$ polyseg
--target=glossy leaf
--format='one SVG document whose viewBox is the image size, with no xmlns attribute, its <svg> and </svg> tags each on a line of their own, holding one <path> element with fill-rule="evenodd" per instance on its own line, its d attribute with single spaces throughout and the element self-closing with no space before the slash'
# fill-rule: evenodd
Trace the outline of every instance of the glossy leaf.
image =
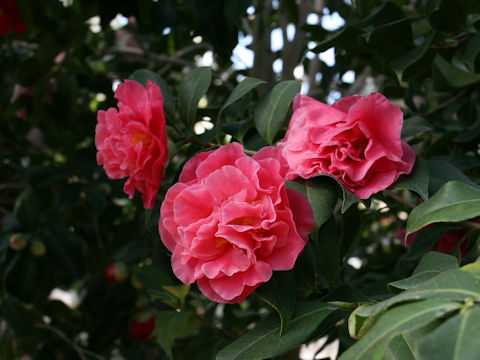
<svg viewBox="0 0 480 360">
<path fill-rule="evenodd" d="M 432 125 L 423 118 L 419 116 L 413 116 L 405 120 L 402 129 L 401 137 L 404 139 L 418 134 L 431 131 L 433 129 Z"/>
<path fill-rule="evenodd" d="M 306 195 L 309 202 L 312 207 L 314 213 L 315 227 L 317 230 L 332 216 L 337 200 L 337 187 L 335 183 L 331 178 L 325 176 L 322 176 L 307 180 L 304 183 L 306 191 Z"/>
<path fill-rule="evenodd" d="M 458 264 L 457 259 L 453 256 L 433 251 L 427 253 L 421 260 L 419 264 L 414 271 L 412 275 L 408 278 L 389 283 L 388 285 L 389 289 L 396 292 L 415 287 L 429 280 L 447 270 L 458 268 Z"/>
<path fill-rule="evenodd" d="M 275 309 L 280 317 L 281 322 L 280 331 L 281 336 L 288 329 L 288 325 L 295 310 L 296 301 L 295 292 L 295 283 L 292 271 L 277 271 L 269 281 L 258 288 L 256 292 L 260 297 Z"/>
<path fill-rule="evenodd" d="M 253 112 L 254 116 L 254 120 L 258 131 L 262 137 L 266 140 L 268 144 L 272 144 L 277 133 L 283 124 L 285 116 L 296 94 L 300 93 L 301 82 L 294 80 L 279 82 L 262 98 L 258 102 L 254 108 Z"/>
<path fill-rule="evenodd" d="M 222 106 L 221 111 L 222 111 L 227 107 L 235 102 L 258 86 L 265 83 L 265 81 L 252 77 L 246 77 L 243 81 L 238 84 Z"/>
<path fill-rule="evenodd" d="M 435 56 L 434 63 L 438 69 L 449 85 L 455 88 L 467 86 L 475 83 L 480 81 L 480 74 L 467 71 L 460 68 L 447 61 L 446 59 L 439 55 Z"/>
<path fill-rule="evenodd" d="M 426 53 L 430 46 L 434 37 L 435 33 L 431 33 L 421 44 L 400 56 L 392 61 L 392 68 L 395 72 L 397 76 L 399 82 L 401 82 L 403 78 L 404 73 L 407 68 L 411 66 L 422 58 L 422 56 Z M 402 133 L 403 136 L 403 130 Z"/>
<path fill-rule="evenodd" d="M 411 303 L 409 303 L 398 306 L 382 315 L 374 326 L 368 331 L 366 335 L 340 356 L 338 360 L 351 360 L 370 359 L 378 357 L 380 359 L 386 351 L 389 341 L 399 334 L 417 329 L 435 320 L 436 319 L 460 308 L 461 304 L 432 299 Z"/>
<path fill-rule="evenodd" d="M 432 198 L 416 207 L 410 214 L 407 224 L 406 235 L 416 231 L 431 223 L 438 222 L 445 222 L 449 221 L 454 222 L 462 221 L 470 219 L 480 215 L 480 190 L 476 188 L 457 181 L 452 181 L 445 184 Z"/>
<path fill-rule="evenodd" d="M 180 117 L 186 124 L 193 125 L 196 115 L 199 101 L 209 88 L 212 76 L 211 68 L 207 67 L 200 67 L 189 72 L 180 82 L 178 94 L 178 108 L 180 115 Z"/>
<path fill-rule="evenodd" d="M 173 359 L 172 352 L 172 348 L 174 341 L 183 331 L 186 328 L 190 314 L 188 312 L 180 311 L 182 312 L 172 311 L 158 311 L 157 314 L 155 330 L 157 340 L 162 347 L 165 351 L 170 359 Z"/>
<path fill-rule="evenodd" d="M 435 330 L 420 340 L 418 345 L 419 355 L 419 360 L 437 360 L 440 353 L 442 358 L 454 360 L 474 360 L 478 359 L 480 346 L 480 338 L 476 335 L 480 334 L 480 308 L 474 307 L 463 311 L 459 314 L 448 319 Z"/>
<path fill-rule="evenodd" d="M 480 281 L 469 274 L 460 270 L 448 270 L 427 281 L 414 286 L 399 294 L 381 302 L 362 309 L 358 311 L 357 315 L 364 317 L 374 316 L 396 304 L 408 301 L 423 299 L 443 299 L 446 301 L 464 301 L 467 297 L 476 301 L 480 300 Z"/>
<path fill-rule="evenodd" d="M 330 314 L 337 308 L 326 303 L 299 302 L 297 306 L 297 310 L 290 323 L 288 331 L 282 336 L 279 335 L 280 327 L 280 322 L 277 316 L 270 316 L 266 319 L 257 323 L 256 327 L 231 344 L 222 349 L 217 355 L 216 360 L 257 360 L 269 358 L 283 353 L 299 345 L 306 340 L 325 319 Z"/>
<path fill-rule="evenodd" d="M 429 193 L 433 194 L 439 190 L 445 183 L 449 181 L 456 180 L 471 186 L 478 187 L 475 183 L 470 180 L 466 175 L 453 165 L 443 160 L 432 159 L 427 162 L 429 170 Z"/>
<path fill-rule="evenodd" d="M 399 190 L 403 189 L 410 190 L 415 192 L 419 195 L 425 200 L 427 200 L 429 196 L 428 190 L 429 180 L 429 169 L 426 161 L 418 155 L 413 168 L 410 174 L 406 175 L 401 175 L 393 187 L 393 189 L 397 189 Z"/>
</svg>

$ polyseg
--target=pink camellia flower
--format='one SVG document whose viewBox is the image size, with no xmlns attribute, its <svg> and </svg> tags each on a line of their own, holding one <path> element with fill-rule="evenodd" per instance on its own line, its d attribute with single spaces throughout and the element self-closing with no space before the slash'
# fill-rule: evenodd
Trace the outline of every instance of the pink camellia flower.
<svg viewBox="0 0 480 360">
<path fill-rule="evenodd" d="M 177 183 L 170 188 L 161 207 L 159 229 L 162 241 L 172 253 L 172 267 L 175 274 L 183 283 L 190 284 L 196 281 L 202 293 L 213 301 L 225 303 L 240 303 L 262 283 L 270 280 L 273 270 L 290 270 L 306 244 L 308 233 L 313 229 L 313 212 L 306 198 L 301 194 L 285 187 L 285 175 L 288 167 L 278 148 L 272 147 L 263 148 L 253 157 L 245 156 L 241 144 L 233 143 L 212 151 L 198 154 L 186 163 Z"/>
<path fill-rule="evenodd" d="M 294 101 L 294 111 L 285 138 L 278 144 L 288 162 L 290 169 L 286 179 L 293 179 L 297 177 L 308 178 L 321 174 L 326 174 L 335 177 L 348 189 L 364 200 L 373 194 L 385 189 L 394 183 L 400 175 L 410 173 L 415 161 L 415 154 L 411 147 L 401 140 L 401 130 L 403 123 L 403 112 L 379 93 L 373 93 L 366 97 L 357 95 L 344 98 L 330 106 L 303 95 L 297 95 Z"/>
<path fill-rule="evenodd" d="M 154 206 L 155 200 L 168 160 L 168 154 L 165 117 L 163 107 L 163 99 L 160 88 L 154 83 L 148 80 L 146 88 L 136 81 L 125 80 L 125 82 L 119 85 L 115 93 L 115 98 L 119 100 L 118 109 L 114 108 L 98 112 L 95 140 L 97 151 L 97 161 L 99 165 L 103 165 L 108 176 L 113 179 L 129 177 L 124 186 L 124 191 L 132 198 L 137 188 L 142 194 L 144 207 L 148 209 Z"/>
</svg>

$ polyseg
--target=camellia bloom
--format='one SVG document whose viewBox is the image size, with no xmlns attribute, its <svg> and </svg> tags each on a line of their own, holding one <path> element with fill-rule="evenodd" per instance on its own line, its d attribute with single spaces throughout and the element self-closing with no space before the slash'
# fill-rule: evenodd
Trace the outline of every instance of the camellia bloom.
<svg viewBox="0 0 480 360">
<path fill-rule="evenodd" d="M 285 175 L 288 167 L 278 148 L 272 147 L 263 148 L 253 157 L 245 156 L 241 144 L 233 143 L 212 151 L 198 154 L 186 163 L 177 183 L 170 188 L 161 207 L 159 229 L 162 241 L 172 253 L 172 267 L 175 274 L 183 283 L 190 284 L 196 281 L 200 290 L 213 301 L 225 303 L 240 303 L 262 283 L 270 280 L 273 270 L 290 270 L 304 247 L 309 233 L 313 227 L 313 214 L 309 203 L 303 195 L 285 186 Z"/>
<path fill-rule="evenodd" d="M 380 93 L 373 93 L 366 97 L 356 95 L 342 99 L 330 106 L 303 95 L 297 95 L 294 101 L 294 111 L 285 138 L 278 144 L 288 162 L 290 169 L 286 179 L 293 179 L 297 177 L 308 178 L 321 174 L 326 174 L 335 177 L 348 189 L 363 199 L 392 185 L 400 175 L 410 173 L 415 161 L 415 154 L 411 147 L 401 140 L 401 130 L 403 123 L 403 113 L 398 107 L 392 104 Z"/>
<path fill-rule="evenodd" d="M 0 0 L 0 35 L 7 35 L 12 29 L 18 34 L 25 32 L 26 28 L 22 21 L 22 17 L 19 12 L 18 7 L 15 0 Z"/>
<path fill-rule="evenodd" d="M 125 82 L 119 85 L 114 95 L 118 101 L 118 110 L 114 108 L 98 112 L 95 140 L 97 151 L 97 161 L 99 165 L 103 165 L 108 176 L 113 179 L 129 177 L 124 186 L 124 191 L 132 198 L 137 188 L 141 193 L 145 209 L 152 208 L 168 161 L 168 154 L 165 117 L 163 107 L 163 99 L 160 88 L 154 83 L 148 80 L 146 88 L 136 81 L 125 80 Z"/>
</svg>

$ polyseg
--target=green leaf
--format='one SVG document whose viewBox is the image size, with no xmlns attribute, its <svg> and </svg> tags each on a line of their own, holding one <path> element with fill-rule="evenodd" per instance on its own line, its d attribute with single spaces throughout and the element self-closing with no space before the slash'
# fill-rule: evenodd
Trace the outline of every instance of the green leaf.
<svg viewBox="0 0 480 360">
<path fill-rule="evenodd" d="M 163 288 L 162 289 L 176 297 L 180 302 L 181 307 L 183 307 L 185 300 L 185 299 L 188 294 L 190 290 L 190 285 L 178 285 L 174 286 L 166 285 L 161 287 Z"/>
<path fill-rule="evenodd" d="M 300 93 L 301 82 L 296 80 L 290 80 L 278 83 L 262 98 L 258 101 L 253 110 L 253 116 L 258 131 L 262 137 L 266 140 L 268 144 L 272 144 L 276 134 L 283 124 L 285 116 L 296 94 Z"/>
<path fill-rule="evenodd" d="M 429 48 L 435 35 L 436 34 L 432 32 L 423 42 L 422 44 L 414 48 L 395 59 L 391 62 L 392 68 L 397 76 L 398 81 L 401 83 L 405 70 L 420 60 L 425 54 Z M 403 136 L 403 130 L 402 133 Z"/>
<path fill-rule="evenodd" d="M 440 326 L 435 330 L 420 340 L 418 346 L 420 360 L 437 360 L 440 353 L 443 359 L 459 360 L 475 360 L 479 358 L 480 340 L 477 334 L 480 334 L 480 308 L 475 307 L 448 319 Z"/>
<path fill-rule="evenodd" d="M 406 175 L 401 175 L 395 184 L 394 183 L 393 189 L 398 190 L 404 189 L 413 191 L 420 195 L 424 200 L 428 200 L 429 169 L 427 163 L 423 158 L 417 156 L 417 158 L 413 168 L 410 174 Z"/>
<path fill-rule="evenodd" d="M 438 273 L 448 270 L 454 269 L 458 269 L 458 262 L 456 257 L 450 255 L 435 251 L 431 251 L 426 254 L 422 258 L 417 266 L 414 271 L 412 275 L 416 275 L 421 273 L 434 271 Z"/>
<path fill-rule="evenodd" d="M 460 68 L 456 66 L 449 62 L 441 56 L 437 54 L 434 60 L 434 64 L 438 69 L 442 75 L 450 86 L 456 88 L 467 86 L 475 83 L 480 81 L 480 74 L 470 72 L 466 70 Z"/>
<path fill-rule="evenodd" d="M 326 279 L 329 287 L 331 288 L 334 282 L 337 270 L 341 262 L 341 257 L 340 253 L 341 249 L 341 241 L 336 226 L 335 218 L 332 218 L 324 224 L 318 231 L 314 230 L 313 242 L 314 246 L 317 264 L 317 270 L 320 275 Z"/>
<path fill-rule="evenodd" d="M 389 341 L 399 334 L 419 328 L 433 321 L 437 318 L 445 315 L 460 308 L 461 305 L 457 303 L 447 302 L 443 300 L 430 299 L 406 304 L 398 306 L 382 315 L 374 326 L 368 331 L 366 335 L 340 356 L 339 360 L 374 359 L 382 357 L 386 350 Z"/>
<path fill-rule="evenodd" d="M 408 138 L 417 134 L 431 131 L 433 129 L 432 125 L 423 118 L 419 116 L 413 116 L 405 120 L 402 129 L 402 133 L 401 135 L 402 139 Z"/>
<path fill-rule="evenodd" d="M 430 333 L 441 324 L 441 319 L 438 319 L 422 327 L 409 332 L 405 332 L 397 336 L 391 340 L 388 346 L 387 350 L 385 354 L 385 360 L 408 360 L 406 359 L 418 360 L 418 342 L 421 338 Z"/>
<path fill-rule="evenodd" d="M 337 308 L 326 303 L 298 302 L 297 309 L 295 315 L 290 323 L 288 331 L 282 336 L 279 335 L 280 328 L 280 324 L 277 316 L 269 316 L 264 320 L 259 322 L 255 328 L 221 350 L 217 355 L 216 360 L 257 360 L 264 359 L 276 356 L 296 347 L 304 342 L 327 317 L 330 314 Z"/>
<path fill-rule="evenodd" d="M 480 33 L 478 33 L 470 39 L 469 40 L 466 45 L 463 53 L 461 59 L 468 67 L 470 71 L 475 72 L 475 61 L 480 51 Z"/>
<path fill-rule="evenodd" d="M 349 25 L 343 28 L 332 34 L 333 35 L 321 42 L 314 48 L 310 50 L 315 53 L 320 53 L 325 51 L 333 47 L 344 48 L 349 49 L 358 47 L 358 36 L 364 33 L 363 31 L 357 27 Z"/>
<path fill-rule="evenodd" d="M 358 316 L 366 317 L 373 316 L 383 311 L 396 304 L 403 302 L 421 299 L 442 299 L 446 301 L 462 301 L 469 297 L 476 301 L 480 300 L 480 281 L 476 279 L 471 275 L 460 270 L 448 270 L 427 281 L 421 283 L 401 293 L 381 302 L 362 309 L 357 312 Z"/>
<path fill-rule="evenodd" d="M 175 339 L 180 335 L 187 326 L 190 313 L 182 311 L 181 312 L 173 311 L 158 311 L 157 314 L 156 325 L 155 330 L 158 343 L 160 344 L 167 354 L 170 359 L 173 359 L 172 351 L 172 347 Z"/>
<path fill-rule="evenodd" d="M 195 119 L 199 101 L 209 88 L 212 76 L 211 68 L 207 67 L 199 67 L 189 72 L 180 82 L 178 94 L 179 94 L 178 101 L 179 112 L 181 118 L 186 124 L 193 125 Z"/>
<path fill-rule="evenodd" d="M 170 121 L 174 121 L 175 117 L 175 103 L 174 98 L 172 92 L 170 88 L 164 79 L 159 75 L 149 70 L 145 69 L 138 69 L 130 75 L 129 79 L 136 81 L 140 83 L 144 86 L 146 86 L 148 80 L 149 80 L 155 83 L 160 87 L 162 94 L 164 102 L 164 109 L 167 116 Z"/>
<path fill-rule="evenodd" d="M 238 84 L 230 95 L 225 102 L 220 111 L 222 112 L 225 108 L 232 104 L 236 101 L 261 84 L 265 83 L 265 81 L 252 77 L 248 77 Z"/>
<path fill-rule="evenodd" d="M 222 125 L 221 128 L 226 134 L 229 134 L 241 142 L 243 142 L 243 138 L 250 128 L 253 123 L 253 119 L 249 117 L 249 119 L 233 122 L 227 123 Z"/>
<path fill-rule="evenodd" d="M 412 275 L 408 278 L 389 283 L 388 286 L 392 292 L 397 292 L 412 288 L 433 278 L 443 272 L 450 269 L 458 269 L 458 264 L 457 259 L 453 256 L 433 251 L 427 253 L 421 260 L 419 264 L 414 271 Z"/>
<path fill-rule="evenodd" d="M 474 277 L 477 279 L 480 279 L 480 263 L 478 259 L 477 260 L 477 261 L 473 263 L 470 263 L 465 265 L 460 268 L 461 270 L 469 273 Z"/>
<path fill-rule="evenodd" d="M 226 133 L 234 136 L 241 140 L 250 126 L 253 120 L 249 119 L 242 121 L 229 124 L 222 125 L 223 119 L 222 115 L 224 110 L 229 106 L 247 94 L 259 85 L 265 83 L 265 81 L 252 77 L 248 77 L 238 84 L 234 90 L 230 95 L 220 110 L 218 114 L 217 121 L 217 137 L 219 137 L 219 132 L 220 128 Z"/>
<path fill-rule="evenodd" d="M 466 184 L 474 187 L 478 187 L 475 183 L 470 180 L 466 175 L 453 165 L 447 162 L 447 161 L 431 159 L 427 161 L 430 176 L 429 183 L 429 193 L 433 194 L 439 190 L 445 183 L 452 180 L 456 180 Z"/>
<path fill-rule="evenodd" d="M 34 331 L 34 323 L 36 319 L 36 315 L 29 310 L 27 310 L 23 304 L 15 297 L 14 297 L 6 293 L 3 299 L 2 309 L 3 315 L 12 329 L 13 329 L 17 336 L 28 335 Z"/>
<path fill-rule="evenodd" d="M 420 229 L 429 224 L 437 222 L 457 222 L 470 219 L 480 215 L 480 190 L 473 187 L 457 181 L 450 181 L 445 184 L 434 196 L 425 202 L 417 206 L 410 214 L 407 222 L 406 235 L 410 234 Z"/>
<path fill-rule="evenodd" d="M 332 216 L 337 200 L 337 186 L 331 178 L 326 176 L 320 176 L 304 181 L 307 198 L 313 210 L 314 216 L 315 229 L 317 230 Z"/>
<path fill-rule="evenodd" d="M 143 266 L 135 269 L 135 274 L 139 280 L 146 289 L 159 291 L 163 290 L 163 287 L 166 286 L 174 285 L 174 283 L 167 273 L 160 267 L 153 265 Z"/>
<path fill-rule="evenodd" d="M 277 311 L 281 321 L 280 331 L 280 335 L 284 335 L 295 309 L 296 302 L 295 293 L 295 283 L 292 271 L 279 271 L 274 273 L 271 279 L 256 290 L 257 294 Z"/>
<path fill-rule="evenodd" d="M 384 356 L 384 360 L 416 360 L 415 354 L 412 347 L 409 343 L 407 339 L 403 333 L 394 337 L 389 343 Z"/>
</svg>

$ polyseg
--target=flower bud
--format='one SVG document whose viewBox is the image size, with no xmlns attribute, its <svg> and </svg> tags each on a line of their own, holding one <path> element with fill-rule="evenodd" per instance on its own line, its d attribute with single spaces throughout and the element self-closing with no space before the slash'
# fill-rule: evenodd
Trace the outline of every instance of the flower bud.
<svg viewBox="0 0 480 360">
<path fill-rule="evenodd" d="M 46 248 L 43 242 L 39 240 L 34 240 L 30 246 L 30 251 L 32 255 L 36 257 L 40 257 L 44 256 L 46 252 Z"/>
<path fill-rule="evenodd" d="M 27 240 L 25 235 L 20 233 L 15 233 L 17 234 L 13 234 L 10 238 L 9 241 L 11 249 L 16 250 L 14 251 L 19 251 L 23 250 L 26 246 L 27 244 Z"/>
<path fill-rule="evenodd" d="M 104 269 L 104 276 L 106 280 L 112 283 L 118 283 L 122 282 L 126 280 L 128 276 L 128 270 L 125 264 L 120 262 L 115 263 L 111 264 Z"/>
<path fill-rule="evenodd" d="M 137 314 L 132 320 L 130 324 L 130 330 L 129 337 L 132 339 L 136 339 L 142 341 L 147 341 L 151 337 L 155 330 L 156 314 L 151 311 L 144 311 Z"/>
</svg>

